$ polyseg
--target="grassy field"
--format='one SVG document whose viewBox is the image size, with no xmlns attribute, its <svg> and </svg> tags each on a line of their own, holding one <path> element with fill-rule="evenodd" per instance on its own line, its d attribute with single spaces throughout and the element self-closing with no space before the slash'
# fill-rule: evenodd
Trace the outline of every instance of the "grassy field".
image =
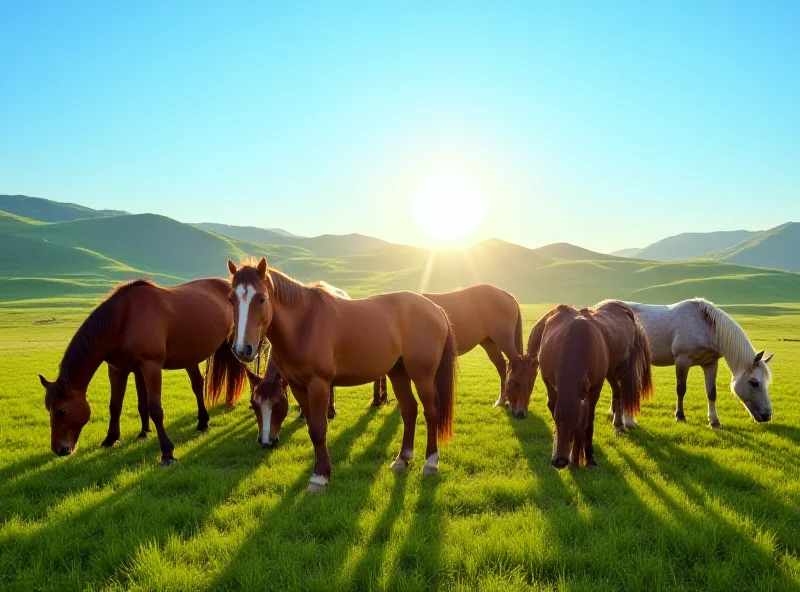
<svg viewBox="0 0 800 592">
<path fill-rule="evenodd" d="M 677 425 L 671 417 L 675 402 L 673 369 L 655 370 L 656 397 L 645 405 L 638 430 L 617 438 L 603 418 L 595 432 L 600 470 L 555 471 L 549 464 L 552 424 L 538 383 L 527 420 L 513 420 L 505 410 L 491 408 L 500 384 L 489 361 L 477 351 L 461 359 L 455 440 L 442 449 L 440 477 L 421 478 L 424 426 L 419 419 L 417 460 L 411 471 L 398 477 L 388 469 L 400 445 L 401 421 L 395 402 L 377 411 L 369 407 L 371 387 L 338 390 L 339 416 L 330 424 L 329 439 L 334 470 L 329 493 L 316 497 L 304 495 L 314 456 L 305 427 L 290 414 L 276 451 L 259 449 L 252 414 L 244 400 L 235 410 L 213 409 L 209 435 L 195 433 L 196 410 L 185 373 L 166 372 L 164 385 L 167 428 L 176 445 L 177 467 L 160 468 L 157 439 L 137 442 L 138 420 L 132 383 L 122 417 L 123 440 L 110 450 L 99 449 L 108 421 L 108 383 L 102 367 L 89 391 L 94 414 L 73 457 L 57 458 L 49 451 L 49 426 L 36 373 L 53 378 L 64 346 L 88 310 L 84 299 L 0 304 L 0 588 L 4 590 L 200 590 L 204 589 L 415 590 L 431 589 L 540 590 L 800 590 L 800 305 L 728 307 L 759 349 L 775 351 L 772 397 L 776 416 L 769 425 L 756 425 L 727 391 L 728 368 L 720 368 L 718 411 L 725 430 L 712 432 L 706 425 L 701 371 L 693 370 L 686 402 L 687 425 Z M 525 306 L 525 334 L 546 305 Z M 609 395 L 606 391 L 599 406 L 607 408 Z"/>
</svg>

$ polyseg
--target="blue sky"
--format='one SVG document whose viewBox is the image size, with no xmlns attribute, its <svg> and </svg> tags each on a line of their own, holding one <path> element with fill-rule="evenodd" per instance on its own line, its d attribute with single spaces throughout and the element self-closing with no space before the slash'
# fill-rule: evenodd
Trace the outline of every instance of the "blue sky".
<svg viewBox="0 0 800 592">
<path fill-rule="evenodd" d="M 387 2 L 369 3 L 31 2 L 2 0 L 0 12 L 0 193 L 22 193 L 97 207 L 160 213 L 180 220 L 281 227 L 299 234 L 360 232 L 400 242 L 432 244 L 413 221 L 411 201 L 424 180 L 441 171 L 454 171 L 474 180 L 486 196 L 486 218 L 470 240 L 493 236 L 532 247 L 562 240 L 600 251 L 647 244 L 675 232 L 771 227 L 800 216 L 800 2 L 629 2 L 513 3 Z"/>
</svg>

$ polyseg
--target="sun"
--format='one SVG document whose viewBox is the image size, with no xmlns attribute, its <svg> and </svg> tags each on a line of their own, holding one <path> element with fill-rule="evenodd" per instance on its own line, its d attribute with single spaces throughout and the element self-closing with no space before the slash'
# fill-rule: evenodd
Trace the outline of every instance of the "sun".
<svg viewBox="0 0 800 592">
<path fill-rule="evenodd" d="M 478 229 L 483 220 L 485 212 L 485 198 L 479 186 L 466 176 L 455 172 L 440 172 L 428 178 L 415 194 L 413 202 L 413 212 L 416 223 L 424 232 L 432 238 L 442 242 L 453 241 L 466 237 Z"/>
</svg>

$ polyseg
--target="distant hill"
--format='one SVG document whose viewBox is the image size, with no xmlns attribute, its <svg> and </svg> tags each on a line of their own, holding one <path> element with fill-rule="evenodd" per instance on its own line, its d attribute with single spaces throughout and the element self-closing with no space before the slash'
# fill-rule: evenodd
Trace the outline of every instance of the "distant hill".
<svg viewBox="0 0 800 592">
<path fill-rule="evenodd" d="M 639 259 L 661 261 L 673 261 L 689 259 L 705 255 L 734 246 L 758 234 L 758 232 L 740 230 L 736 231 L 723 231 L 703 233 L 683 233 L 663 239 L 639 250 L 636 254 L 626 255 Z"/>
<path fill-rule="evenodd" d="M 611 255 L 620 257 L 631 258 L 636 258 L 642 250 L 641 248 L 626 248 L 628 249 L 623 249 L 610 253 Z"/>
<path fill-rule="evenodd" d="M 621 298 L 647 302 L 672 302 L 699 295 L 721 304 L 747 304 L 800 302 L 800 274 L 745 266 L 731 261 L 757 255 L 761 265 L 789 264 L 800 225 L 786 225 L 765 233 L 741 248 L 714 255 L 719 259 L 671 262 L 644 261 L 600 254 L 562 242 L 533 250 L 493 238 L 459 251 L 430 251 L 358 235 L 283 238 L 283 244 L 266 244 L 233 238 L 154 214 L 101 217 L 50 223 L 0 211 L 0 301 L 26 306 L 31 298 L 57 298 L 84 302 L 88 296 L 100 297 L 117 281 L 145 275 L 167 286 L 198 277 L 226 275 L 225 261 L 229 258 L 238 261 L 250 255 L 267 257 L 271 265 L 303 281 L 323 279 L 348 291 L 354 298 L 391 290 L 444 291 L 483 282 L 494 284 L 514 294 L 522 302 L 568 302 L 587 306 L 606 298 Z"/>
<path fill-rule="evenodd" d="M 211 231 L 227 237 L 252 242 L 269 244 L 281 239 L 277 237 L 291 238 L 304 238 L 279 228 L 263 228 L 248 226 L 235 226 L 213 223 L 203 223 L 192 224 L 196 227 Z"/>
<path fill-rule="evenodd" d="M 757 234 L 733 247 L 714 253 L 712 257 L 719 260 L 747 265 L 800 272 L 800 223 L 790 222 Z"/>
<path fill-rule="evenodd" d="M 334 235 L 328 234 L 312 237 L 303 237 L 297 236 L 280 229 L 268 229 L 253 227 L 232 226 L 213 223 L 201 223 L 194 226 L 215 232 L 226 237 L 262 244 L 290 245 L 306 249 L 318 256 L 331 257 L 339 257 L 378 249 L 393 244 L 383 240 L 359 234 Z"/>
<path fill-rule="evenodd" d="M 103 217 L 124 215 L 128 212 L 114 210 L 97 210 L 71 203 L 57 202 L 46 199 L 21 195 L 0 195 L 0 210 L 30 219 L 47 222 L 61 222 L 87 218 Z"/>
</svg>

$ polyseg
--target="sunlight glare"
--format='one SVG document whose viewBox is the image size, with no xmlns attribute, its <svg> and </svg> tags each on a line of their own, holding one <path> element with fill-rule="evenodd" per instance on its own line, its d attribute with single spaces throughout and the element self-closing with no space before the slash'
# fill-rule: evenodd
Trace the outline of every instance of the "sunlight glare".
<svg viewBox="0 0 800 592">
<path fill-rule="evenodd" d="M 429 177 L 416 193 L 413 203 L 413 212 L 416 223 L 428 236 L 441 241 L 450 241 L 463 238 L 477 230 L 483 220 L 485 212 L 485 198 L 479 186 L 470 179 L 460 173 L 450 172 L 442 172 Z"/>
</svg>

